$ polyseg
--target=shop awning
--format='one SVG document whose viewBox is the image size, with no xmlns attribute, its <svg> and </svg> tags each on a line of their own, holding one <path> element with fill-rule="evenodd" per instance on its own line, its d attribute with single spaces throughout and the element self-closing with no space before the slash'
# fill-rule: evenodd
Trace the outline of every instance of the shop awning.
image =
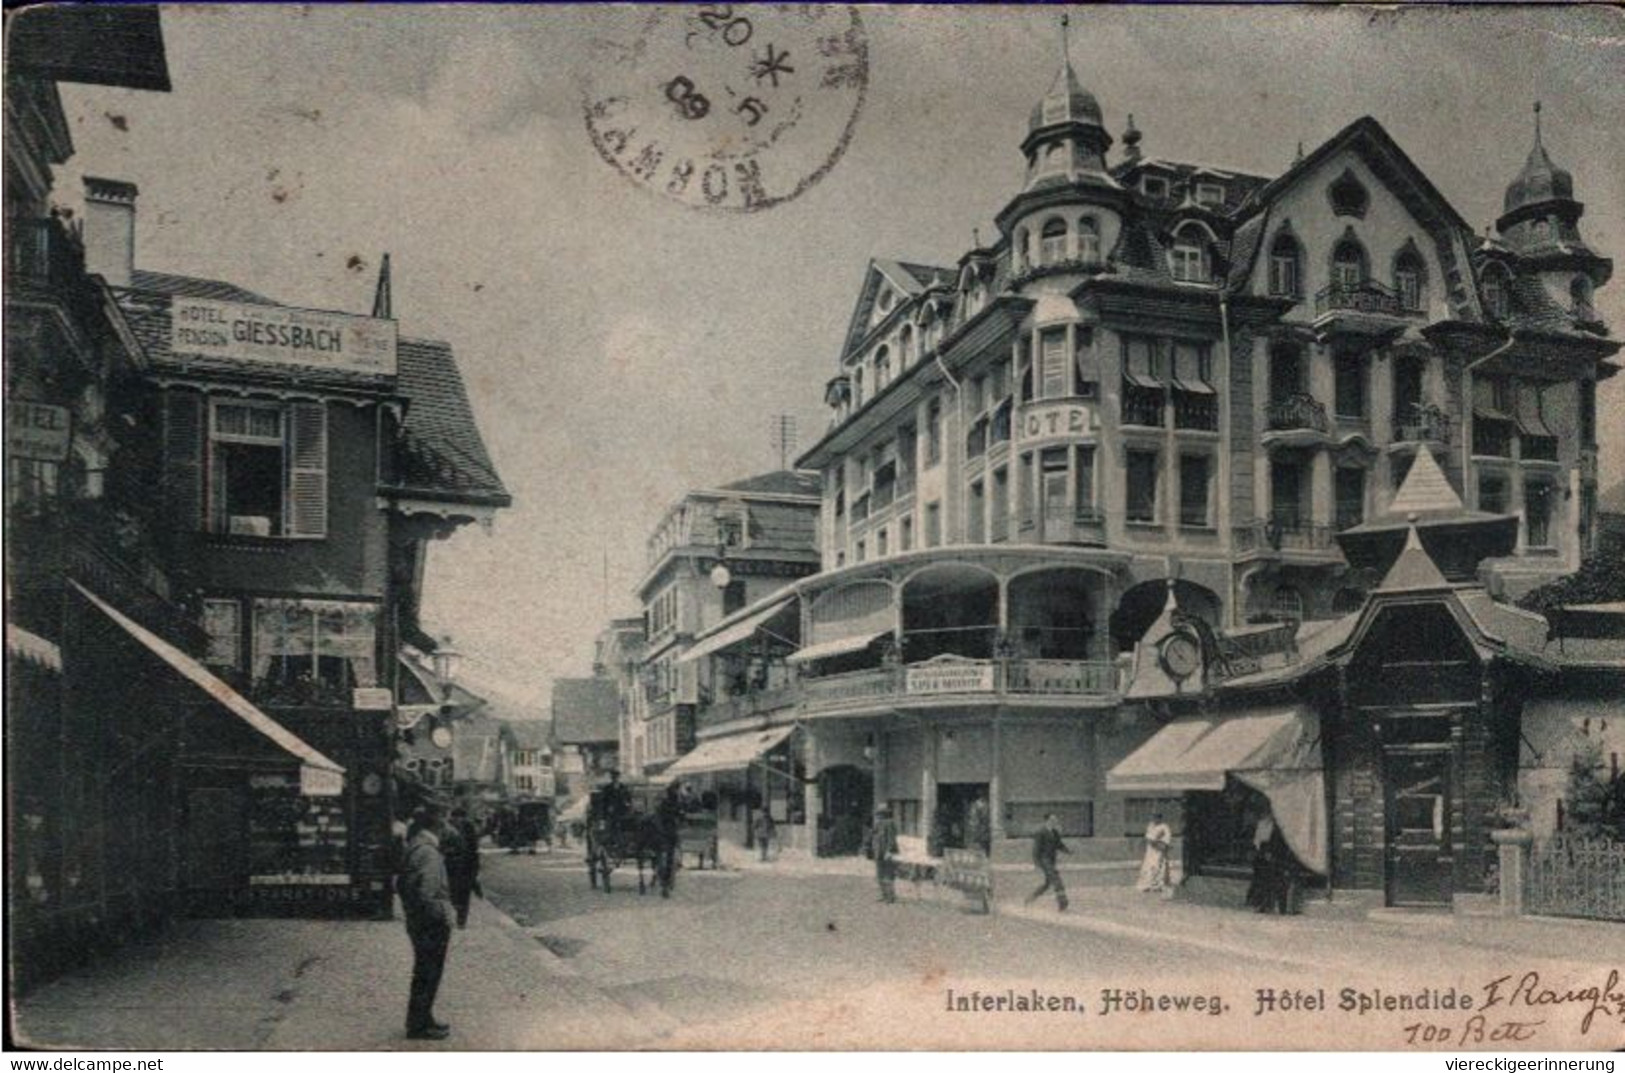
<svg viewBox="0 0 1625 1073">
<path fill-rule="evenodd" d="M 781 743 L 794 732 L 795 727 L 789 726 L 767 730 L 728 736 L 701 742 L 695 749 L 684 755 L 657 777 L 656 781 L 666 783 L 688 776 L 745 769 L 752 762 Z"/>
<path fill-rule="evenodd" d="M 1123 373 L 1125 381 L 1134 386 L 1150 389 L 1161 390 L 1164 386 L 1159 379 L 1144 373 L 1134 371 L 1126 368 Z"/>
<path fill-rule="evenodd" d="M 699 641 L 678 658 L 677 663 L 686 663 L 706 657 L 749 638 L 762 626 L 785 608 L 796 597 L 787 596 Z"/>
<path fill-rule="evenodd" d="M 195 659 L 133 621 L 76 582 L 70 582 L 79 593 L 135 639 L 173 669 L 247 724 L 301 762 L 301 787 L 306 796 L 335 796 L 342 793 L 344 768 L 315 749 L 267 715 Z"/>
<path fill-rule="evenodd" d="M 1194 394 L 1215 395 L 1216 391 L 1211 385 L 1198 378 L 1175 377 L 1174 386 L 1176 390 Z"/>
<path fill-rule="evenodd" d="M 1524 386 L 1517 392 L 1517 410 L 1515 422 L 1521 434 L 1527 436 L 1551 438 L 1553 434 L 1549 427 L 1544 423 L 1539 392 L 1535 388 Z"/>
<path fill-rule="evenodd" d="M 59 673 L 62 669 L 61 651 L 57 645 L 21 627 L 8 623 L 5 628 L 6 649 L 8 653 L 26 661 Z"/>
<path fill-rule="evenodd" d="M 786 662 L 793 663 L 800 663 L 818 660 L 861 651 L 881 637 L 892 632 L 889 628 L 884 630 L 862 633 L 806 646 L 789 656 Z"/>
<path fill-rule="evenodd" d="M 1183 717 L 1166 725 L 1107 774 L 1108 791 L 1145 794 L 1223 790 L 1229 775 L 1265 795 L 1285 840 L 1306 867 L 1325 875 L 1329 859 L 1319 718 L 1313 710 L 1302 706 L 1285 706 L 1224 715 Z"/>
<path fill-rule="evenodd" d="M 1302 710 L 1294 706 L 1225 716 L 1184 717 L 1166 725 L 1107 774 L 1107 789 L 1116 792 L 1152 792 L 1221 791 L 1228 774 L 1269 768 L 1289 760 L 1296 763 L 1294 748 L 1301 732 Z M 1315 767 L 1319 766 L 1318 745 L 1315 741 Z"/>
</svg>

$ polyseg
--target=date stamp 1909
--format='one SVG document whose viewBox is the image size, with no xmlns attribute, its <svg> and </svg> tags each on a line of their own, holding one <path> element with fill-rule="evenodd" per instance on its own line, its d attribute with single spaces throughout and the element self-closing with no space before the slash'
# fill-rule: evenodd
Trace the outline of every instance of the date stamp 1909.
<svg viewBox="0 0 1625 1073">
<path fill-rule="evenodd" d="M 794 198 L 819 181 L 842 156 L 860 116 L 868 85 L 868 47 L 860 16 L 854 7 L 820 4 L 715 4 L 656 9 L 628 36 L 600 41 L 581 80 L 586 127 L 600 156 L 630 181 L 693 208 L 725 212 L 753 212 Z"/>
</svg>

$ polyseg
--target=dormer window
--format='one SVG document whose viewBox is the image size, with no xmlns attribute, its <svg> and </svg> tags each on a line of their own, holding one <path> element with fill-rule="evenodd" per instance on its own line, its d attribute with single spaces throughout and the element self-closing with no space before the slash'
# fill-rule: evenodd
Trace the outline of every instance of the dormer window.
<svg viewBox="0 0 1625 1073">
<path fill-rule="evenodd" d="M 1058 264 L 1066 258 L 1066 224 L 1064 220 L 1056 218 L 1045 223 L 1041 232 L 1041 262 L 1046 265 Z"/>
<path fill-rule="evenodd" d="M 1167 198 L 1169 193 L 1169 183 L 1165 177 L 1150 175 L 1144 175 L 1141 179 L 1141 192 L 1146 197 L 1159 200 Z"/>
<path fill-rule="evenodd" d="M 1268 289 L 1271 296 L 1296 297 L 1301 296 L 1301 251 L 1298 243 L 1290 232 L 1284 229 L 1276 237 L 1270 248 Z"/>
<path fill-rule="evenodd" d="M 1223 206 L 1225 199 L 1225 190 L 1222 185 L 1204 182 L 1198 184 L 1196 188 L 1195 199 L 1198 204 L 1209 206 Z"/>
<path fill-rule="evenodd" d="M 1363 218 L 1369 206 L 1369 195 L 1364 186 L 1350 170 L 1346 169 L 1334 183 L 1327 192 L 1335 215 Z"/>
<path fill-rule="evenodd" d="M 1175 281 L 1205 283 L 1210 282 L 1211 272 L 1205 230 L 1195 223 L 1186 223 L 1175 232 L 1170 253 L 1170 269 Z"/>
<path fill-rule="evenodd" d="M 1413 243 L 1408 243 L 1396 258 L 1394 269 L 1394 288 L 1403 310 L 1415 312 L 1423 310 L 1426 302 L 1426 266 Z"/>
</svg>

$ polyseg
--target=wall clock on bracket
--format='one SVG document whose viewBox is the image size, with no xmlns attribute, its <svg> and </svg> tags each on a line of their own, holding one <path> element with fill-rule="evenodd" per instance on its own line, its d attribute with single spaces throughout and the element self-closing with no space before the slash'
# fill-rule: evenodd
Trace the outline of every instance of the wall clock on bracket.
<svg viewBox="0 0 1625 1073">
<path fill-rule="evenodd" d="M 1159 644 L 1159 660 L 1163 669 L 1171 678 L 1181 682 L 1195 674 L 1201 667 L 1201 653 L 1199 641 L 1192 633 L 1178 630 L 1164 638 Z"/>
<path fill-rule="evenodd" d="M 453 734 L 449 727 L 441 725 L 435 727 L 431 735 L 431 740 L 436 747 L 446 749 L 451 747 L 453 740 Z"/>
</svg>

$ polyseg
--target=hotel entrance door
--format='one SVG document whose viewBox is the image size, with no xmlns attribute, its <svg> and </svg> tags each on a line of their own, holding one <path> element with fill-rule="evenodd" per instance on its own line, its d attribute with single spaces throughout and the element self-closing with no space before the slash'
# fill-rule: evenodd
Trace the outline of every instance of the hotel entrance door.
<svg viewBox="0 0 1625 1073">
<path fill-rule="evenodd" d="M 1422 752 L 1389 751 L 1386 756 L 1385 798 L 1387 822 L 1386 899 L 1389 906 L 1449 906 L 1452 896 L 1454 862 L 1451 847 L 1452 808 L 1449 752 L 1437 750 Z"/>
</svg>

